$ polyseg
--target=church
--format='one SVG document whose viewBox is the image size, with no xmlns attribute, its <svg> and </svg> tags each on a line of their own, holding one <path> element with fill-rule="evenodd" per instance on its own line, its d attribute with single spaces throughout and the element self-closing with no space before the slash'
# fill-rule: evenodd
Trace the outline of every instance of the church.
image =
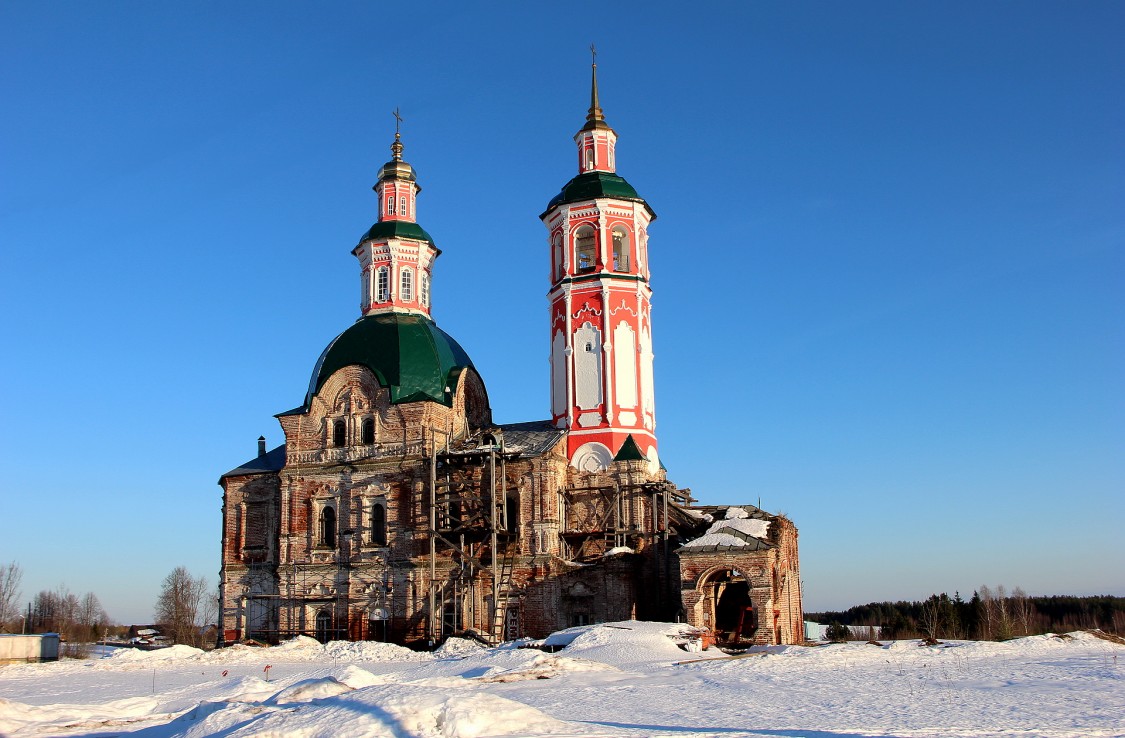
<svg viewBox="0 0 1125 738">
<path fill-rule="evenodd" d="M 272 643 L 301 634 L 327 640 L 383 640 L 426 649 L 457 633 L 496 643 L 584 624 L 632 619 L 688 622 L 729 643 L 800 643 L 803 631 L 797 528 L 788 518 L 745 505 L 703 505 L 669 479 L 657 447 L 648 231 L 657 214 L 616 169 L 616 133 L 603 117 L 594 63 L 589 112 L 575 138 L 578 170 L 539 216 L 548 231 L 543 256 L 549 261 L 550 418 L 509 424 L 493 423 L 485 382 L 462 347 L 433 319 L 431 279 L 440 250 L 417 216 L 418 181 L 398 131 L 375 185 L 379 217 L 351 249 L 359 264 L 360 318 L 333 339 L 317 359 L 301 405 L 277 415 L 286 442 L 270 451 L 260 437 L 256 456 L 223 475 L 219 645 L 251 640 Z"/>
</svg>

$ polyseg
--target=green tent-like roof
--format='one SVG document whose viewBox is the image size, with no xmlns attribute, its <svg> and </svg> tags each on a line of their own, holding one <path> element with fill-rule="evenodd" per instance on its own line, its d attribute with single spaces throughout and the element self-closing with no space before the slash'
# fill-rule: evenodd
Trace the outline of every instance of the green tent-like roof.
<svg viewBox="0 0 1125 738">
<path fill-rule="evenodd" d="M 382 313 L 363 317 L 333 340 L 324 351 L 315 366 L 304 405 L 283 415 L 307 411 L 313 397 L 333 373 L 347 366 L 358 365 L 371 369 L 381 384 L 390 390 L 392 404 L 425 401 L 431 401 L 450 406 L 460 373 L 465 368 L 475 368 L 470 358 L 460 345 L 431 320 L 421 315 L 398 313 Z"/>
<path fill-rule="evenodd" d="M 629 434 L 614 458 L 614 461 L 647 461 L 647 457 L 642 453 L 632 434 Z"/>
<path fill-rule="evenodd" d="M 554 207 L 561 204 L 606 197 L 630 200 L 641 203 L 648 211 L 652 219 L 656 220 L 656 214 L 652 209 L 626 180 L 618 175 L 605 172 L 593 171 L 577 175 L 564 186 L 559 194 L 551 200 L 541 218 Z"/>
</svg>

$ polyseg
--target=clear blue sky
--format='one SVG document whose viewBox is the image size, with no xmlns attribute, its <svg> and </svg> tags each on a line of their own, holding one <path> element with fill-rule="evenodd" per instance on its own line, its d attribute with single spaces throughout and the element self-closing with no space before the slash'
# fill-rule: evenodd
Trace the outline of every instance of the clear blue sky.
<svg viewBox="0 0 1125 738">
<path fill-rule="evenodd" d="M 222 473 L 255 455 L 257 436 L 283 440 L 273 414 L 299 405 L 319 351 L 359 315 L 355 242 L 377 216 L 371 186 L 390 149 L 395 106 L 403 110 L 406 157 L 420 174 L 419 220 L 443 249 L 434 280 L 435 317 L 474 357 L 501 423 L 548 416 L 547 245 L 538 214 L 576 170 L 572 141 L 588 107 L 589 43 L 597 42 L 603 109 L 619 135 L 618 168 L 660 214 L 651 231 L 658 432 L 670 477 L 706 503 L 755 502 L 798 523 L 807 609 L 813 610 L 1005 583 L 1038 594 L 1125 593 L 1125 77 L 1125 4 L 1084 2 L 734 3 L 705 6 L 664 3 L 507 4 L 24 2 L 0 3 L 0 320 L 3 325 L 0 562 L 17 559 L 25 570 L 24 595 L 60 584 L 97 594 L 117 621 L 147 621 L 161 580 L 177 564 L 217 581 Z"/>
</svg>

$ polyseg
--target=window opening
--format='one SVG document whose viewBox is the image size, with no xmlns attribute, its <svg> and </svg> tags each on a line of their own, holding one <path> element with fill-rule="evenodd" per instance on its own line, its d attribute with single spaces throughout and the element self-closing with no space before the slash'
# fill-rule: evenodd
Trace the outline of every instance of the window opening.
<svg viewBox="0 0 1125 738">
<path fill-rule="evenodd" d="M 409 269 L 403 269 L 401 275 L 401 292 L 400 296 L 403 301 L 411 301 L 413 298 L 413 272 Z"/>
<path fill-rule="evenodd" d="M 373 419 L 368 418 L 363 421 L 362 428 L 362 445 L 372 445 L 375 441 L 375 425 Z"/>
<path fill-rule="evenodd" d="M 320 545 L 330 548 L 336 548 L 336 514 L 334 508 L 326 506 L 321 510 L 320 521 Z"/>
<path fill-rule="evenodd" d="M 336 420 L 333 425 L 333 447 L 342 447 L 346 445 L 346 424 L 341 420 Z"/>
<path fill-rule="evenodd" d="M 408 214 L 407 209 L 407 201 L 405 197 L 400 197 L 399 207 L 400 213 L 405 216 L 409 215 Z"/>
<path fill-rule="evenodd" d="M 579 273 L 593 271 L 595 267 L 595 262 L 594 229 L 588 225 L 584 225 L 579 228 L 576 235 L 576 259 Z"/>
<path fill-rule="evenodd" d="M 389 271 L 387 267 L 383 266 L 378 269 L 377 280 L 377 302 L 386 302 L 389 298 Z"/>
<path fill-rule="evenodd" d="M 612 230 L 614 271 L 628 271 L 630 267 L 629 264 L 629 239 L 627 234 L 623 228 L 618 227 Z"/>
<path fill-rule="evenodd" d="M 387 542 L 386 515 L 386 508 L 378 502 L 372 505 L 371 530 L 371 544 L 378 546 L 385 546 Z"/>
<path fill-rule="evenodd" d="M 322 643 L 326 643 L 330 640 L 332 633 L 332 619 L 330 614 L 326 610 L 322 610 L 317 613 L 315 620 L 316 630 L 316 639 Z"/>
<path fill-rule="evenodd" d="M 423 272 L 420 279 L 420 299 L 423 307 L 429 307 L 430 295 L 430 281 L 427 273 Z"/>
<path fill-rule="evenodd" d="M 388 198 L 387 204 L 388 214 L 391 215 L 396 215 L 396 201 L 393 195 Z"/>
</svg>

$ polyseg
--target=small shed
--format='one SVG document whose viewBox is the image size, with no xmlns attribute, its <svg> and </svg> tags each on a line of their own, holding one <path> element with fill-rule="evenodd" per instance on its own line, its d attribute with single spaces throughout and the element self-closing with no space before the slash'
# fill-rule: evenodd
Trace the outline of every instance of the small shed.
<svg viewBox="0 0 1125 738">
<path fill-rule="evenodd" d="M 15 663 L 29 663 L 51 661 L 58 661 L 60 651 L 60 637 L 58 633 L 28 634 L 0 634 L 0 664 Z"/>
</svg>

